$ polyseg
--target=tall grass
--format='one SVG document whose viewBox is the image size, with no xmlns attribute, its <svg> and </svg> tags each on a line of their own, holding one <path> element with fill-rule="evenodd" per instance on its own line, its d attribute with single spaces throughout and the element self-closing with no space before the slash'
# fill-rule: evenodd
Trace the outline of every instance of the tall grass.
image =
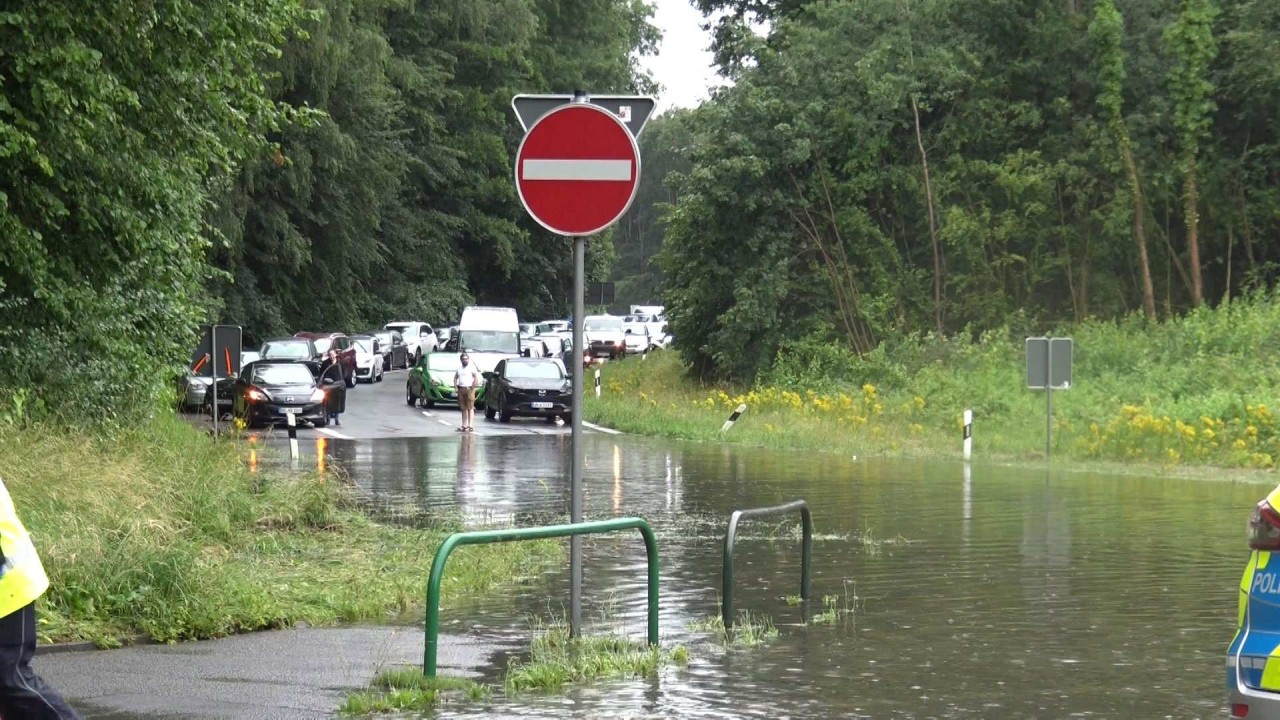
<svg viewBox="0 0 1280 720">
<path fill-rule="evenodd" d="M 828 343 L 802 342 L 790 345 L 755 383 L 745 386 L 703 384 L 686 377 L 675 352 L 607 364 L 602 373 L 604 398 L 588 397 L 587 418 L 620 430 L 701 440 L 724 440 L 767 446 L 820 449 L 851 453 L 953 456 L 959 454 L 962 410 L 972 408 L 975 414 L 974 448 L 979 457 L 1043 458 L 1045 438 L 1045 395 L 1025 388 L 1024 330 L 1008 327 L 973 337 L 924 335 L 892 339 L 861 358 Z M 1280 464 L 1280 425 L 1273 416 L 1280 376 L 1280 301 L 1261 295 L 1158 323 L 1134 316 L 1116 321 L 1091 321 L 1054 331 L 1075 340 L 1074 379 L 1071 389 L 1054 393 L 1054 454 L 1061 457 L 1167 464 L 1197 464 L 1270 469 Z M 722 438 L 720 425 L 739 402 L 749 406 L 740 422 Z"/>
<path fill-rule="evenodd" d="M 106 644 L 140 632 L 162 641 L 220 636 L 241 631 L 288 626 L 300 621 L 319 624 L 395 617 L 420 606 L 432 554 L 451 524 L 416 529 L 375 524 L 353 506 L 345 486 L 332 475 L 312 473 L 301 477 L 251 472 L 244 462 L 245 449 L 236 442 L 216 442 L 176 418 L 162 415 L 136 430 L 98 438 L 38 426 L 0 425 L 0 471 L 36 544 L 53 584 L 41 603 L 43 641 L 90 639 Z M 537 572 L 562 553 L 554 543 L 522 543 L 517 547 L 478 546 L 451 564 L 444 595 L 446 603 Z"/>
</svg>

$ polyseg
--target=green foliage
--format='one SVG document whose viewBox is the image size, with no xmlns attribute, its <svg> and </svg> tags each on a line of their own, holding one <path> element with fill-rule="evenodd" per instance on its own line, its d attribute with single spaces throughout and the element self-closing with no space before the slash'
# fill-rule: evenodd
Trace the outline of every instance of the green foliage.
<svg viewBox="0 0 1280 720">
<path fill-rule="evenodd" d="M 829 340 L 863 354 L 929 328 L 946 335 L 999 329 L 1020 313 L 1037 325 L 1125 316 L 1137 306 L 1167 316 L 1275 283 L 1280 262 L 1274 242 L 1280 198 L 1264 167 L 1277 148 L 1278 130 L 1258 118 L 1280 104 L 1280 77 L 1264 58 L 1275 57 L 1280 10 L 1259 0 L 1188 0 L 1134 3 L 983 0 L 968 3 L 868 1 L 746 3 L 704 0 L 705 12 L 729 11 L 717 24 L 716 51 L 734 82 L 684 118 L 690 167 L 674 177 L 669 189 L 677 198 L 661 241 L 664 297 L 680 351 L 696 377 L 750 384 L 787 348 L 807 340 Z M 757 17 L 768 20 L 767 37 L 748 39 L 737 24 Z M 933 283 L 941 282 L 941 308 L 935 307 Z"/>
<path fill-rule="evenodd" d="M 488 686 L 463 678 L 440 676 L 428 679 L 419 668 L 402 668 L 380 672 L 373 681 L 371 690 L 350 694 L 338 709 L 338 713 L 354 716 L 410 710 L 426 711 L 455 696 L 473 701 L 485 701 L 491 698 L 492 692 Z"/>
<path fill-rule="evenodd" d="M 294 31 L 304 14 L 297 0 L 174 0 L 158 13 L 149 2 L 31 2 L 20 0 L 0 13 L 0 270 L 0 365 L 6 369 L 6 390 L 29 387 L 38 397 L 31 410 L 71 421 L 127 416 L 151 407 L 167 377 L 157 369 L 173 368 L 194 342 L 199 284 L 208 276 L 203 218 L 208 188 L 235 171 L 246 158 L 263 150 L 263 134 L 278 128 L 289 115 L 265 95 L 262 65 Z"/>
<path fill-rule="evenodd" d="M 1074 381 L 1070 390 L 1054 394 L 1055 457 L 1171 465 L 1271 468 L 1280 466 L 1280 422 L 1274 416 L 1280 365 L 1271 349 L 1280 339 L 1280 301 L 1272 294 L 1257 294 L 1216 308 L 1202 307 L 1177 318 L 1155 323 L 1136 313 L 1116 320 L 1093 320 L 1046 329 L 1027 325 L 1016 316 L 1007 325 L 973 335 L 915 334 L 883 342 L 874 351 L 859 356 L 842 347 L 813 339 L 789 345 L 755 384 L 700 383 L 685 376 L 675 352 L 605 365 L 602 375 L 603 397 L 587 397 L 587 419 L 624 431 L 710 441 L 865 455 L 954 456 L 960 452 L 960 419 L 965 408 L 975 411 L 974 453 L 980 457 L 1011 459 L 1043 457 L 1045 425 L 1045 395 L 1025 389 L 1024 338 L 1045 333 L 1074 338 Z M 718 429 L 739 402 L 749 407 L 731 431 L 721 434 Z"/>
<path fill-rule="evenodd" d="M 610 678 L 652 677 L 670 660 L 669 653 L 627 638 L 621 634 L 591 635 L 571 638 L 567 624 L 557 622 L 536 628 L 527 659 L 511 661 L 504 677 L 504 687 L 507 693 L 535 690 L 543 691 L 557 689 L 567 684 Z"/>
</svg>

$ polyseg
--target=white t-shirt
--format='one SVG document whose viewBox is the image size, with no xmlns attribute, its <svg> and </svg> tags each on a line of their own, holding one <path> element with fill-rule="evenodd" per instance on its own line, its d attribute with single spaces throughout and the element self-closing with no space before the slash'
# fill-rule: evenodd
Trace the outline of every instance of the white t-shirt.
<svg viewBox="0 0 1280 720">
<path fill-rule="evenodd" d="M 470 363 L 460 367 L 456 372 L 454 381 L 455 387 L 472 388 L 478 384 L 478 373 L 474 365 Z"/>
</svg>

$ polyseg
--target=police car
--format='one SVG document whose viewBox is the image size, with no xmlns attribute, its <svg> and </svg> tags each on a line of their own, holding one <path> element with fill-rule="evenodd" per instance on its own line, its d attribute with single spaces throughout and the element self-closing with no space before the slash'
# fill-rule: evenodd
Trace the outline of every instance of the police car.
<svg viewBox="0 0 1280 720">
<path fill-rule="evenodd" d="M 1249 544 L 1252 552 L 1240 583 L 1238 613 L 1239 628 L 1227 654 L 1226 662 L 1230 717 L 1254 720 L 1280 720 L 1280 486 L 1256 505 L 1248 526 Z"/>
</svg>

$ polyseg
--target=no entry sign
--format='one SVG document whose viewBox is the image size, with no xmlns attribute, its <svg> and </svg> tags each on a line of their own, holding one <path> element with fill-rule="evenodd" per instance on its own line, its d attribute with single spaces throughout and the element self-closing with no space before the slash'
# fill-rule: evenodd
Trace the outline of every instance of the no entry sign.
<svg viewBox="0 0 1280 720">
<path fill-rule="evenodd" d="M 640 159 L 636 141 L 624 123 L 608 111 L 587 103 L 573 103 L 561 106 L 543 115 L 530 127 L 517 152 L 515 174 L 517 190 L 522 203 L 533 218 L 549 231 L 568 236 L 583 236 L 595 234 L 611 225 L 626 212 L 637 191 L 640 174 Z"/>
</svg>

